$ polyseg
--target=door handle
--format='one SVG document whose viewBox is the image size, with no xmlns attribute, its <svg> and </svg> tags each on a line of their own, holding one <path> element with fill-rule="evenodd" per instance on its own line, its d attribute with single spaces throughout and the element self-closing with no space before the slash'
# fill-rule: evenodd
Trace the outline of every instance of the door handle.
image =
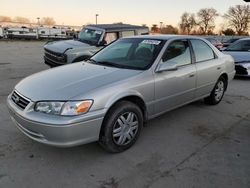
<svg viewBox="0 0 250 188">
<path fill-rule="evenodd" d="M 195 73 L 190 73 L 192 74 L 189 74 L 190 79 L 191 78 L 195 76 Z"/>
<path fill-rule="evenodd" d="M 221 68 L 222 67 L 217 67 L 217 70 L 220 70 Z"/>
</svg>

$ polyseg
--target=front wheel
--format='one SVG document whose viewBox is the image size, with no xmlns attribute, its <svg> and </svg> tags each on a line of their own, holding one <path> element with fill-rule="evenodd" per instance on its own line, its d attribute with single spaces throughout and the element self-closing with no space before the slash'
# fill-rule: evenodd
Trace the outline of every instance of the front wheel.
<svg viewBox="0 0 250 188">
<path fill-rule="evenodd" d="M 214 105 L 218 104 L 222 99 L 224 95 L 226 88 L 226 84 L 227 84 L 225 79 L 222 77 L 220 77 L 211 93 L 210 92 L 210 96 L 209 96 L 204 99 L 206 104 Z"/>
<path fill-rule="evenodd" d="M 111 108 L 104 120 L 102 129 L 99 141 L 100 145 L 106 150 L 114 153 L 121 152 L 131 147 L 136 141 L 139 136 L 141 129 L 143 125 L 143 117 L 142 112 L 139 107 L 135 104 L 128 101 L 121 101 Z"/>
</svg>

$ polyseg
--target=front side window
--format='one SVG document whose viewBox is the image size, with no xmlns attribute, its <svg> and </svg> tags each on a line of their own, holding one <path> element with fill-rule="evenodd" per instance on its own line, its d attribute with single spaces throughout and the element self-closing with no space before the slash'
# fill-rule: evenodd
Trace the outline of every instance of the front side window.
<svg viewBox="0 0 250 188">
<path fill-rule="evenodd" d="M 98 44 L 99 41 L 101 36 L 102 36 L 103 31 L 92 29 L 91 29 L 86 28 L 82 30 L 79 35 L 79 39 L 80 41 L 88 43 L 94 45 Z"/>
<path fill-rule="evenodd" d="M 121 68 L 136 69 L 144 70 L 150 67 L 158 55 L 163 46 L 165 42 L 161 40 L 156 40 L 137 38 L 125 38 L 117 41 L 111 44 L 99 52 L 91 58 L 91 60 L 98 64 L 102 64 Z"/>
<path fill-rule="evenodd" d="M 225 51 L 249 51 L 250 49 L 250 41 L 246 40 L 241 40 L 243 41 L 238 41 L 229 46 L 228 47 Z"/>
<path fill-rule="evenodd" d="M 196 61 L 197 62 L 205 61 L 210 60 L 215 58 L 214 52 L 209 45 L 204 42 L 204 41 L 197 39 L 192 39 L 191 41 L 190 39 L 193 48 Z"/>
<path fill-rule="evenodd" d="M 180 66 L 191 64 L 191 58 L 190 49 L 189 45 L 187 41 L 173 41 L 168 47 L 165 53 L 163 58 L 163 62 L 166 63 L 175 65 Z"/>
</svg>

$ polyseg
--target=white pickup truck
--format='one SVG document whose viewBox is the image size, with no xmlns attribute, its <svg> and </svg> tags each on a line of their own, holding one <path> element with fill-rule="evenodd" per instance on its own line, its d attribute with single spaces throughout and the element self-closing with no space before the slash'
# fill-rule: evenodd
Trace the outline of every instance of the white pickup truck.
<svg viewBox="0 0 250 188">
<path fill-rule="evenodd" d="M 148 27 L 125 24 L 100 24 L 96 25 L 89 25 L 83 28 L 79 34 L 78 38 L 76 39 L 51 42 L 47 43 L 44 47 L 44 63 L 52 67 L 63 65 L 67 64 L 81 61 L 86 60 L 102 48 L 108 44 L 122 37 L 132 36 L 139 35 L 145 35 L 150 33 Z"/>
</svg>

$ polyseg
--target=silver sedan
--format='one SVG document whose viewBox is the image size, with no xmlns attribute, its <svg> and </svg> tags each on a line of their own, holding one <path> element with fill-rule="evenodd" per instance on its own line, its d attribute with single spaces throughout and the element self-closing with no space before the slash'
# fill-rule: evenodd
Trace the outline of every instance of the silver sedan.
<svg viewBox="0 0 250 188">
<path fill-rule="evenodd" d="M 221 101 L 229 82 L 235 76 L 234 62 L 231 56 L 223 54 L 205 40 L 197 37 L 161 35 L 162 36 L 140 36 L 120 39 L 100 51 L 87 61 L 48 70 L 32 75 L 24 79 L 16 85 L 13 91 L 8 97 L 7 102 L 12 120 L 23 133 L 30 138 L 42 143 L 60 147 L 68 147 L 98 141 L 107 150 L 111 152 L 121 152 L 132 146 L 136 141 L 145 122 L 166 112 L 196 100 L 204 99 L 207 104 L 215 105 Z"/>
</svg>

